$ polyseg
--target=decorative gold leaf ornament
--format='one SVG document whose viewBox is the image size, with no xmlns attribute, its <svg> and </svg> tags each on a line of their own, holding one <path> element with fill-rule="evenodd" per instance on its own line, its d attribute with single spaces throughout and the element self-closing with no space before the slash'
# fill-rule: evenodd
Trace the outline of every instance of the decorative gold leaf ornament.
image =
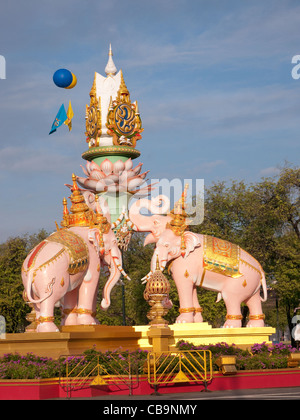
<svg viewBox="0 0 300 420">
<path fill-rule="evenodd" d="M 141 133 L 143 130 L 141 126 L 141 121 L 137 101 L 131 104 L 130 95 L 124 80 L 122 70 L 120 70 L 121 78 L 120 86 L 115 100 L 110 99 L 109 111 L 107 117 L 107 122 L 108 134 L 112 136 L 114 145 L 126 145 L 134 148 L 137 140 L 141 139 Z"/>
<path fill-rule="evenodd" d="M 90 93 L 90 106 L 86 105 L 86 131 L 85 133 L 87 137 L 86 140 L 89 144 L 90 147 L 94 147 L 99 146 L 99 139 L 101 135 L 102 130 L 101 129 L 101 97 L 97 98 L 96 91 L 96 72 L 95 74 L 93 84 Z"/>
</svg>

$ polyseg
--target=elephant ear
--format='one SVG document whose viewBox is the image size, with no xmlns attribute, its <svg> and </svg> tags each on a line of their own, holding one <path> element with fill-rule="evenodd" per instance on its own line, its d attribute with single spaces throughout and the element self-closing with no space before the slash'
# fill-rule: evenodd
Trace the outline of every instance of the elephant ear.
<svg viewBox="0 0 300 420">
<path fill-rule="evenodd" d="M 95 249 L 98 254 L 102 254 L 103 253 L 103 249 L 101 246 L 101 241 L 100 234 L 98 229 L 92 228 L 94 229 L 89 229 L 88 234 L 88 240 L 92 243 L 93 243 Z"/>
<path fill-rule="evenodd" d="M 186 249 L 185 250 L 185 259 L 189 254 L 189 253 L 194 251 L 195 248 L 201 246 L 200 236 L 192 232 L 186 231 L 188 232 L 184 232 L 184 240 Z"/>
</svg>

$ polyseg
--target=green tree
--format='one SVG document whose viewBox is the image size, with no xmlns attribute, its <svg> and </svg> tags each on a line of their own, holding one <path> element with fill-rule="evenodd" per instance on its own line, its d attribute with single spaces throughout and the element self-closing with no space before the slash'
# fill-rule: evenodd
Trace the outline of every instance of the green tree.
<svg viewBox="0 0 300 420">
<path fill-rule="evenodd" d="M 201 225 L 193 227 L 192 231 L 213 235 L 232 242 L 238 244 L 257 259 L 261 264 L 266 272 L 268 285 L 276 292 L 279 303 L 280 325 L 284 324 L 281 314 L 285 313 L 286 321 L 291 331 L 293 326 L 291 322 L 294 308 L 299 305 L 300 293 L 300 234 L 300 169 L 288 167 L 282 168 L 278 176 L 273 178 L 263 179 L 259 182 L 248 186 L 242 181 L 232 181 L 229 185 L 224 182 L 215 183 L 205 191 L 205 214 L 204 221 Z M 215 304 L 211 301 L 211 311 L 215 314 L 214 319 L 218 319 L 222 316 L 223 308 L 215 309 Z M 267 306 L 268 312 L 267 320 L 271 325 L 276 326 L 274 313 Z"/>
<path fill-rule="evenodd" d="M 30 311 L 28 306 L 24 301 L 22 297 L 24 288 L 22 283 L 21 274 L 21 270 L 22 264 L 30 250 L 43 239 L 48 236 L 45 230 L 43 230 L 33 235 L 26 235 L 19 237 L 10 238 L 4 243 L 0 245 L 0 314 L 6 318 L 6 333 L 23 332 L 27 322 L 25 318 L 26 314 Z"/>
</svg>

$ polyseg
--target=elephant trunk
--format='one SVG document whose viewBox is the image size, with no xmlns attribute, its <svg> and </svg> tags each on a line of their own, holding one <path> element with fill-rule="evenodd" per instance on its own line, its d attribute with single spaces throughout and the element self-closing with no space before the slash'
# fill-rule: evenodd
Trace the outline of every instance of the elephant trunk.
<svg viewBox="0 0 300 420">
<path fill-rule="evenodd" d="M 153 255 L 151 261 L 151 271 L 153 272 L 158 268 L 162 271 L 164 270 L 168 261 L 168 255 L 166 252 L 162 253 L 161 250 L 156 247 Z"/>
<path fill-rule="evenodd" d="M 103 298 L 101 302 L 101 308 L 105 310 L 109 307 L 111 302 L 110 299 L 110 294 L 112 289 L 118 281 L 120 279 L 121 273 L 126 279 L 130 280 L 129 276 L 126 274 L 122 267 L 122 264 L 118 256 L 112 256 L 111 250 L 110 252 L 110 264 L 111 270 L 109 278 L 106 283 L 103 290 Z"/>
</svg>

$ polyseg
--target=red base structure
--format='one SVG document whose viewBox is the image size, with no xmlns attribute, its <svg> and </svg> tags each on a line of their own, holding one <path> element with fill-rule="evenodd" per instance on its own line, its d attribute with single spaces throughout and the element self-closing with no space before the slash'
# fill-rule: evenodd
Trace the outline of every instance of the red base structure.
<svg viewBox="0 0 300 420">
<path fill-rule="evenodd" d="M 51 379 L 31 380 L 0 380 L 0 400 L 40 400 L 56 398 L 83 398 L 99 396 L 120 395 L 129 395 L 129 389 L 125 384 L 119 385 L 115 384 L 91 386 L 87 385 L 80 388 L 67 388 L 65 383 L 60 382 L 58 378 Z M 212 391 L 265 388 L 288 387 L 300 386 L 300 369 L 296 369 L 242 371 L 232 376 L 224 376 L 220 373 L 216 372 L 211 382 L 207 384 L 208 389 Z M 205 389 L 203 384 L 176 383 L 163 386 L 161 384 L 158 388 L 159 394 L 181 393 L 196 392 Z M 132 396 L 137 395 L 149 395 L 155 390 L 149 384 L 146 376 L 141 376 L 137 382 L 132 384 L 131 391 Z"/>
</svg>

